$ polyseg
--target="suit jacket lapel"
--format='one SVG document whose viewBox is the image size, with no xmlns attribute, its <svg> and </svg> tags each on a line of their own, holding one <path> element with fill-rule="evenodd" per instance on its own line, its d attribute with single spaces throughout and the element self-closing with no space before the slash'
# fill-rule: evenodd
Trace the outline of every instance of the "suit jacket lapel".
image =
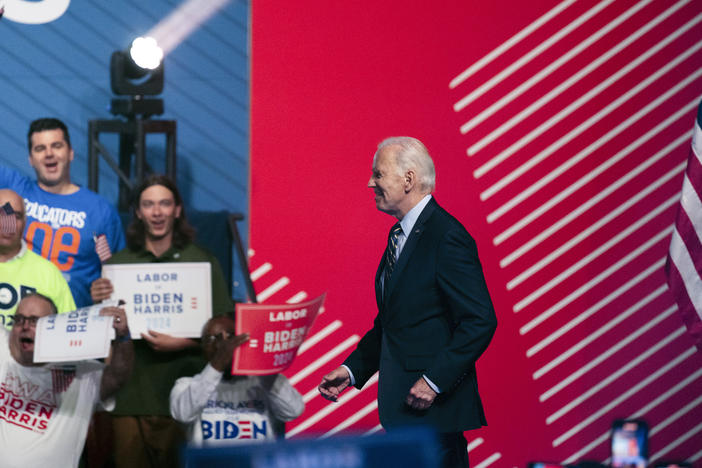
<svg viewBox="0 0 702 468">
<path fill-rule="evenodd" d="M 384 249 L 379 266 L 376 273 L 375 280 L 375 289 L 377 306 L 379 311 L 382 309 L 383 302 L 382 285 L 381 279 L 385 266 L 385 251 Z"/>
</svg>

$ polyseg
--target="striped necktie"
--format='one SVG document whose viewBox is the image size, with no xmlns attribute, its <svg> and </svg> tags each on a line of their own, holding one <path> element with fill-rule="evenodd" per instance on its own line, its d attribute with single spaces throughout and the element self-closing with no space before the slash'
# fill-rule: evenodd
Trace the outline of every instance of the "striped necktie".
<svg viewBox="0 0 702 468">
<path fill-rule="evenodd" d="M 400 223 L 396 223 L 392 228 L 389 235 L 385 261 L 386 261 L 384 276 L 384 290 L 387 289 L 387 285 L 388 285 L 396 263 L 396 259 L 399 235 L 403 232 Z"/>
</svg>

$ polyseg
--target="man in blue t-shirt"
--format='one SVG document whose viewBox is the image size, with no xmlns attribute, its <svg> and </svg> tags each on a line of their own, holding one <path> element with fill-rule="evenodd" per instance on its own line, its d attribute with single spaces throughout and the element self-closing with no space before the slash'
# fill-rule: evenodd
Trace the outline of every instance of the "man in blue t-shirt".
<svg viewBox="0 0 702 468">
<path fill-rule="evenodd" d="M 125 248 L 124 234 L 121 222 L 114 207 L 100 195 L 71 182 L 70 165 L 74 156 L 67 127 L 60 120 L 52 118 L 41 118 L 30 123 L 28 134 L 29 162 L 36 174 L 35 181 L 9 168 L 0 166 L 0 185 L 12 189 L 24 198 L 27 220 L 24 235 L 29 247 L 38 254 L 48 259 L 58 267 L 68 282 L 77 307 L 91 306 L 90 285 L 101 274 L 101 262 L 95 250 L 95 239 L 104 234 L 111 251 L 115 252 Z"/>
</svg>

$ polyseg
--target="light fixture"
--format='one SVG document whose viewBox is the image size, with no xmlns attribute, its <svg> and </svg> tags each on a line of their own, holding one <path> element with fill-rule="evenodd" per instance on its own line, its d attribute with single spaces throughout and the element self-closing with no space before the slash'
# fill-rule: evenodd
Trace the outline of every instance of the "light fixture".
<svg viewBox="0 0 702 468">
<path fill-rule="evenodd" d="M 129 51 L 117 51 L 112 54 L 110 64 L 110 80 L 113 93 L 122 96 L 130 96 L 130 98 L 118 98 L 112 100 L 110 110 L 113 115 L 122 115 L 132 118 L 139 115 L 145 118 L 151 115 L 159 115 L 163 113 L 163 99 L 145 98 L 143 96 L 155 96 L 162 93 L 164 85 L 163 51 L 159 48 L 155 40 L 149 37 L 145 38 L 140 37 L 134 40 Z"/>
<path fill-rule="evenodd" d="M 155 39 L 151 37 L 139 37 L 134 40 L 130 49 L 130 55 L 135 64 L 142 68 L 142 69 L 153 70 L 157 68 L 161 65 L 164 54 L 162 49 L 158 45 Z"/>
</svg>

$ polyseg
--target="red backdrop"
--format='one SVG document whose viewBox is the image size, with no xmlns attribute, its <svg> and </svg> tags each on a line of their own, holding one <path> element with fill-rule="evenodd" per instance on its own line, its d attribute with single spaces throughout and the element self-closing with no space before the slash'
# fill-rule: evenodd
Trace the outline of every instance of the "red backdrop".
<svg viewBox="0 0 702 468">
<path fill-rule="evenodd" d="M 663 268 L 702 81 L 702 21 L 696 1 L 515 2 L 424 2 L 309 2 L 290 4 L 252 2 L 251 139 L 251 270 L 260 299 L 270 302 L 294 302 L 328 292 L 326 307 L 288 375 L 308 402 L 304 416 L 287 426 L 290 436 L 379 431 L 373 382 L 360 392 L 352 389 L 336 406 L 320 399 L 315 389 L 322 376 L 341 362 L 375 317 L 373 277 L 393 219 L 376 211 L 367 182 L 376 143 L 389 135 L 411 135 L 423 140 L 437 166 L 437 200 L 464 223 L 477 241 L 499 322 L 497 335 L 478 364 L 480 386 L 490 426 L 468 433 L 473 466 L 524 466 L 528 460 L 576 461 L 587 458 L 603 461 L 609 456 L 608 429 L 615 418 L 641 416 L 651 425 L 650 452 L 654 458 L 702 460 L 702 355 L 692 346 L 665 285 Z"/>
</svg>

